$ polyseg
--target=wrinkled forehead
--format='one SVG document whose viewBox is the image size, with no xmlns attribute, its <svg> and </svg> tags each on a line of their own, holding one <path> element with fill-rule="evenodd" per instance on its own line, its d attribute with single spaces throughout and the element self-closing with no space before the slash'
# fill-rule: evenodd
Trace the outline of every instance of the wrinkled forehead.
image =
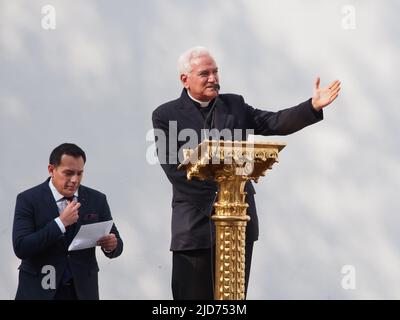
<svg viewBox="0 0 400 320">
<path fill-rule="evenodd" d="M 195 69 L 203 69 L 216 68 L 217 66 L 215 61 L 211 56 L 207 55 L 203 55 L 196 57 L 192 58 L 191 63 L 192 67 Z"/>
</svg>

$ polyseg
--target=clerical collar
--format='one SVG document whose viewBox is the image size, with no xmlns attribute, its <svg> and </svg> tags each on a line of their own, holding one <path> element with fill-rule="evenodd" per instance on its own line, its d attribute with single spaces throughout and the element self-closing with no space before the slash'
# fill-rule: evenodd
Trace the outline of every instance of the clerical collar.
<svg viewBox="0 0 400 320">
<path fill-rule="evenodd" d="M 202 108 L 208 107 L 208 106 L 210 102 L 211 101 L 201 101 L 196 99 L 191 96 L 188 90 L 187 89 L 187 93 L 190 98 L 194 101 L 198 103 L 201 106 L 199 107 L 204 107 Z"/>
</svg>

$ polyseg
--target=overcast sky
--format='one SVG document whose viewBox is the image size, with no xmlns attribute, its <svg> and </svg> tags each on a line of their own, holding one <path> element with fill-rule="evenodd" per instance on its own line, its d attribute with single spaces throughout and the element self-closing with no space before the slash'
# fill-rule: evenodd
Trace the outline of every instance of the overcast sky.
<svg viewBox="0 0 400 320">
<path fill-rule="evenodd" d="M 119 258 L 110 261 L 98 251 L 100 295 L 104 299 L 170 299 L 171 255 L 169 251 L 172 189 L 160 166 L 147 163 L 146 153 L 152 142 L 148 140 L 152 112 L 158 105 L 178 97 L 181 91 L 176 64 L 179 54 L 194 45 L 207 46 L 216 58 L 220 71 L 221 93 L 240 93 L 250 105 L 274 111 L 297 104 L 311 97 L 314 76 L 321 75 L 322 86 L 337 78 L 342 81 L 341 96 L 324 111 L 325 120 L 290 136 L 259 138 L 265 140 L 286 142 L 287 146 L 280 154 L 280 161 L 256 186 L 256 198 L 260 224 L 260 240 L 255 244 L 248 299 L 400 299 L 400 206 L 399 202 L 400 178 L 399 154 L 400 92 L 397 88 L 400 50 L 398 14 L 400 7 L 399 1 L 339 1 L 183 0 L 116 1 L 94 0 L 79 1 L 0 0 L 0 220 L 0 299 L 10 299 L 15 297 L 19 261 L 12 251 L 11 234 L 16 194 L 47 179 L 48 156 L 53 148 L 63 142 L 75 142 L 85 150 L 88 158 L 83 184 L 106 193 L 117 226 L 125 243 L 124 252 Z M 56 10 L 56 29 L 44 30 L 42 7 L 49 4 Z M 355 271 L 355 287 L 345 290 L 346 276 Z"/>
</svg>

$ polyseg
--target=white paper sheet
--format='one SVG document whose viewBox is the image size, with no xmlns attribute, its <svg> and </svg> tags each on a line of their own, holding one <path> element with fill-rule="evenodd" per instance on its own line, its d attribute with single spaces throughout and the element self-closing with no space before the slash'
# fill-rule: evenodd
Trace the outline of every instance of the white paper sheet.
<svg viewBox="0 0 400 320">
<path fill-rule="evenodd" d="M 81 225 L 80 229 L 71 243 L 68 249 L 69 251 L 78 250 L 94 247 L 96 246 L 96 242 L 102 237 L 109 234 L 111 230 L 113 224 L 113 220 L 112 220 L 102 222 L 89 224 L 85 225 Z"/>
</svg>

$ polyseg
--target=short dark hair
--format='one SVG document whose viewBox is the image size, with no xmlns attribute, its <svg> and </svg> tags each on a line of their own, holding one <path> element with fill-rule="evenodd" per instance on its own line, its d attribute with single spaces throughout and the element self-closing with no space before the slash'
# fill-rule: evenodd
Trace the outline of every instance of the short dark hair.
<svg viewBox="0 0 400 320">
<path fill-rule="evenodd" d="M 51 152 L 49 160 L 49 164 L 56 166 L 60 165 L 62 156 L 65 155 L 63 154 L 72 156 L 76 158 L 82 157 L 84 161 L 85 164 L 86 160 L 86 156 L 84 151 L 78 146 L 74 144 L 70 143 L 63 143 L 57 147 Z"/>
</svg>

